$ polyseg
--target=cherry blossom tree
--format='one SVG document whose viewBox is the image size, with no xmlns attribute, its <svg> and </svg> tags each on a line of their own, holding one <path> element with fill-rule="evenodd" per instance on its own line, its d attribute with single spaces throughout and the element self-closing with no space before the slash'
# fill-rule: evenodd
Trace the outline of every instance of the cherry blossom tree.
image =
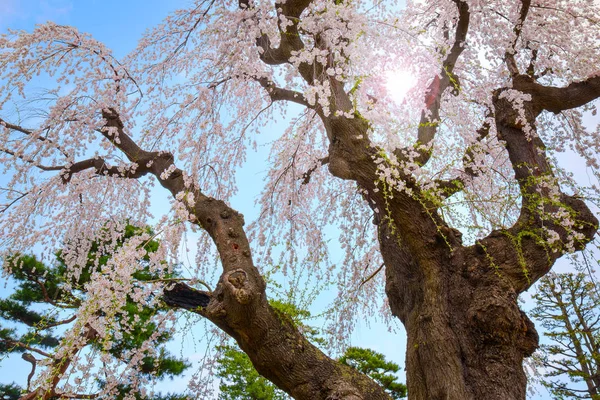
<svg viewBox="0 0 600 400">
<path fill-rule="evenodd" d="M 411 399 L 524 399 L 527 384 L 521 363 L 539 346 L 536 329 L 517 304 L 517 296 L 546 274 L 561 255 L 583 249 L 593 239 L 599 224 L 592 211 L 599 191 L 594 185 L 582 186 L 557 161 L 565 151 L 597 174 L 598 130 L 586 129 L 583 120 L 594 115 L 600 91 L 600 5 L 594 0 L 423 0 L 402 2 L 354 0 L 197 0 L 148 32 L 128 56 L 118 59 L 102 43 L 72 27 L 46 23 L 29 32 L 12 31 L 0 38 L 0 161 L 4 168 L 0 229 L 4 254 L 61 246 L 69 272 L 77 277 L 93 242 L 116 243 L 123 234 L 122 220 L 143 227 L 150 219 L 156 183 L 172 197 L 171 208 L 154 227 L 161 239 L 161 248 L 149 257 L 152 273 L 169 275 L 187 231 L 201 231 L 193 279 L 208 280 L 218 258 L 221 270 L 212 290 L 201 290 L 194 284 L 159 279 L 128 295 L 141 303 L 161 292 L 167 305 L 201 315 L 235 340 L 259 373 L 296 399 L 379 399 L 390 398 L 376 382 L 326 356 L 268 304 L 265 275 L 274 264 L 284 273 L 307 270 L 315 282 L 336 279 L 339 293 L 329 331 L 332 343 L 352 329 L 353 317 L 366 310 L 392 314 L 405 325 L 408 341 L 406 360 L 408 393 Z M 131 291 L 136 260 L 146 255 L 139 240 L 119 247 L 107 245 L 97 255 L 110 255 L 112 268 L 86 289 L 98 301 L 80 306 L 81 331 L 74 328 L 61 346 L 65 355 L 81 346 L 85 325 L 93 328 L 110 348 L 105 319 L 94 316 L 119 313 L 114 294 Z M 290 120 L 271 143 L 268 175 L 259 201 L 260 217 L 246 227 L 243 216 L 227 204 L 237 191 L 236 173 L 270 121 Z M 328 247 L 330 227 L 338 227 L 345 256 L 343 265 L 332 269 Z M 410 77 L 411 89 L 401 96 L 385 81 L 389 76 Z M 51 372 L 35 379 L 41 393 L 51 393 Z"/>
</svg>

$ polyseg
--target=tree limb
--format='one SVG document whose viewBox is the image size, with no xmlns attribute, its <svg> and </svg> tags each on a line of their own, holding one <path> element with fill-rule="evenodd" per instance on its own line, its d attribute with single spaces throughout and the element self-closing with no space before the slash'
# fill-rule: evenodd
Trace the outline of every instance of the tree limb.
<svg viewBox="0 0 600 400">
<path fill-rule="evenodd" d="M 274 82 L 268 79 L 263 77 L 264 78 L 255 78 L 267 92 L 272 101 L 286 101 L 293 102 L 297 104 L 302 105 L 308 108 L 315 108 L 309 104 L 302 93 L 292 90 L 278 87 Z"/>
<path fill-rule="evenodd" d="M 533 104 L 540 111 L 547 110 L 556 114 L 569 109 L 580 107 L 600 97 L 600 71 L 582 81 L 573 82 L 564 87 L 560 87 L 544 86 L 538 83 L 530 77 L 525 75 L 521 75 L 514 80 L 514 85 L 515 89 L 531 95 Z"/>
<path fill-rule="evenodd" d="M 0 125 L 10 130 L 13 130 L 24 134 L 30 136 L 34 136 L 38 140 L 49 143 L 59 151 L 64 156 L 68 158 L 68 153 L 64 150 L 56 143 L 50 139 L 39 135 L 34 134 L 34 132 L 30 129 L 25 128 L 18 125 L 12 124 L 7 122 L 0 117 Z"/>
<path fill-rule="evenodd" d="M 0 148 L 0 152 L 7 154 L 16 158 L 18 158 L 30 164 L 43 171 L 59 171 L 63 169 L 65 167 L 61 166 L 46 166 L 38 163 L 33 160 L 15 152 L 7 149 Z"/>
<path fill-rule="evenodd" d="M 223 272 L 215 290 L 211 293 L 195 290 L 182 283 L 178 283 L 165 291 L 165 299 L 170 306 L 183 308 L 204 316 L 236 340 L 242 349 L 247 353 L 258 372 L 297 399 L 336 398 L 351 394 L 375 400 L 390 398 L 383 389 L 365 376 L 329 358 L 313 345 L 300 333 L 295 325 L 281 317 L 268 303 L 265 292 L 266 284 L 252 261 L 250 246 L 243 227 L 244 217 L 221 201 L 205 195 L 196 184 L 185 180 L 183 172 L 175 166 L 173 156 L 164 152 L 147 152 L 140 148 L 131 137 L 124 132 L 124 125 L 115 109 L 104 109 L 103 113 L 106 123 L 101 133 L 133 163 L 138 164 L 140 169 L 154 175 L 162 186 L 177 198 L 183 192 L 185 196 L 182 201 L 190 215 L 190 220 L 205 229 L 215 244 L 220 256 Z M 193 201 L 188 201 L 188 195 L 193 195 Z"/>
<path fill-rule="evenodd" d="M 304 48 L 298 29 L 299 18 L 302 13 L 310 4 L 313 0 L 289 0 L 285 2 L 275 4 L 278 16 L 283 15 L 293 23 L 283 28 L 278 17 L 278 23 L 280 34 L 280 43 L 278 48 L 272 48 L 270 40 L 266 34 L 258 38 L 256 42 L 257 46 L 261 49 L 260 57 L 263 62 L 269 65 L 276 65 L 288 63 L 293 51 L 298 51 Z M 239 0 L 239 7 L 242 9 L 249 9 L 252 7 L 249 0 Z"/>
<path fill-rule="evenodd" d="M 35 373 L 37 362 L 37 360 L 32 355 L 28 353 L 24 353 L 23 355 L 22 353 L 22 359 L 32 364 L 32 368 L 27 378 L 27 384 L 26 389 L 29 390 L 31 383 L 31 381 Z"/>
<path fill-rule="evenodd" d="M 19 347 L 39 354 L 45 357 L 52 357 L 50 354 L 45 352 L 41 350 L 30 346 L 25 343 L 18 341 L 7 339 L 0 339 L 1 340 L 7 344 L 7 347 Z"/>
<path fill-rule="evenodd" d="M 457 78 L 453 71 L 460 55 L 464 51 L 466 37 L 469 29 L 470 17 L 469 7 L 466 1 L 454 0 L 458 10 L 458 20 L 455 31 L 454 42 L 448 54 L 443 62 L 440 73 L 433 78 L 426 91 L 425 98 L 425 109 L 421 112 L 421 116 L 418 131 L 418 141 L 415 147 L 419 155 L 415 160 L 419 165 L 424 165 L 430 158 L 431 154 L 429 148 L 439 127 L 440 115 L 441 99 L 445 90 L 452 84 L 459 91 L 459 83 Z M 403 151 L 400 149 L 395 153 L 399 160 L 408 161 Z"/>
<path fill-rule="evenodd" d="M 513 104 L 509 97 L 504 95 L 505 91 L 515 89 L 498 89 L 494 94 L 495 119 L 498 138 L 505 142 L 508 154 L 522 197 L 521 209 L 518 219 L 510 229 L 493 232 L 477 244 L 487 254 L 495 254 L 494 266 L 510 280 L 517 293 L 524 291 L 542 276 L 547 273 L 557 258 L 569 251 L 580 249 L 594 237 L 598 227 L 598 220 L 584 202 L 577 197 L 564 194 L 556 180 L 546 153 L 546 146 L 536 132 L 536 119 L 541 111 L 533 95 L 531 101 L 524 101 L 520 104 Z M 547 244 L 546 236 L 551 229 L 560 239 L 554 241 L 553 245 Z M 569 221 L 563 221 L 563 217 L 557 217 L 565 212 L 568 214 Z M 514 250 L 510 252 L 499 251 L 500 247 Z M 515 83 L 522 81 L 520 76 L 515 79 Z M 521 90 L 521 86 L 515 85 L 516 90 Z M 528 82 L 533 82 L 530 78 L 525 76 Z"/>
<path fill-rule="evenodd" d="M 527 17 L 531 3 L 531 0 L 521 0 L 521 8 L 519 13 L 519 17 L 513 29 L 514 37 L 513 41 L 510 48 L 505 52 L 505 61 L 510 73 L 513 78 L 519 75 L 519 71 L 517 63 L 514 55 L 516 51 L 516 45 L 521 34 L 523 26 Z"/>
</svg>

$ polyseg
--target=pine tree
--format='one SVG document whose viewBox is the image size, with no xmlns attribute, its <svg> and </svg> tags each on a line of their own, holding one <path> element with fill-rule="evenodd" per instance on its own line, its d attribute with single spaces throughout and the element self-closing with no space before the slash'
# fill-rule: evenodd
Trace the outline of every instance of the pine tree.
<svg viewBox="0 0 600 400">
<path fill-rule="evenodd" d="M 586 274 L 565 273 L 561 274 L 551 273 L 542 279 L 537 292 L 533 297 L 537 303 L 532 315 L 540 321 L 542 326 L 548 331 L 544 334 L 551 340 L 550 344 L 542 345 L 538 357 L 546 371 L 541 381 L 557 399 L 574 398 L 600 400 L 600 298 L 594 283 Z M 568 377 L 571 383 L 567 383 L 558 377 Z"/>
<path fill-rule="evenodd" d="M 286 394 L 269 381 L 260 375 L 253 366 L 247 355 L 235 346 L 230 345 L 218 346 L 221 355 L 217 361 L 217 376 L 220 380 L 219 391 L 220 389 L 219 400 L 284 400 L 289 398 Z"/>
<path fill-rule="evenodd" d="M 97 243 L 90 252 L 88 264 L 83 267 L 80 275 L 76 278 L 67 275 L 65 265 L 60 252 L 57 253 L 55 262 L 49 265 L 42 262 L 32 255 L 16 255 L 8 260 L 11 277 L 15 283 L 14 291 L 7 298 L 0 298 L 0 317 L 14 326 L 0 328 L 0 357 L 12 353 L 21 353 L 24 360 L 31 364 L 31 371 L 25 388 L 14 383 L 0 386 L 0 399 L 15 399 L 28 392 L 38 364 L 42 359 L 53 360 L 59 370 L 55 378 L 60 381 L 63 377 L 71 361 L 69 355 L 59 357 L 53 352 L 63 339 L 62 333 L 77 320 L 76 314 L 69 316 L 70 312 L 76 311 L 86 297 L 86 284 L 91 280 L 93 271 L 99 271 L 107 262 L 107 257 L 100 257 L 98 263 L 94 254 L 98 249 Z M 129 319 L 131 329 L 114 338 L 109 354 L 116 359 L 125 360 L 127 352 L 140 347 L 157 328 L 151 317 L 166 310 L 155 307 L 139 307 L 133 300 L 128 298 L 125 312 L 119 317 Z M 187 362 L 170 355 L 164 346 L 172 337 L 168 334 L 161 334 L 154 343 L 158 349 L 156 357 L 147 356 L 142 360 L 140 373 L 159 379 L 178 376 L 189 366 Z M 93 350 L 102 350 L 102 344 L 90 326 L 84 339 Z M 148 281 L 158 278 L 145 266 L 133 276 L 139 281 Z M 130 384 L 124 383 L 117 388 L 116 399 L 124 398 L 133 389 Z M 151 254 L 157 250 L 159 243 L 155 240 L 149 240 L 144 246 L 148 254 L 142 262 L 147 261 Z M 125 230 L 122 242 L 141 233 L 141 229 L 128 225 Z M 187 397 L 169 394 L 153 396 L 153 400 L 183 400 Z M 101 387 L 106 383 L 98 380 L 97 385 Z M 35 399 L 35 392 L 30 395 Z"/>
<path fill-rule="evenodd" d="M 381 385 L 390 395 L 394 399 L 399 399 L 407 396 L 407 389 L 404 384 L 397 382 L 398 377 L 394 375 L 400 368 L 398 364 L 386 360 L 384 355 L 371 349 L 356 347 L 349 347 L 340 359 L 341 363 L 348 365 L 367 375 Z"/>
</svg>

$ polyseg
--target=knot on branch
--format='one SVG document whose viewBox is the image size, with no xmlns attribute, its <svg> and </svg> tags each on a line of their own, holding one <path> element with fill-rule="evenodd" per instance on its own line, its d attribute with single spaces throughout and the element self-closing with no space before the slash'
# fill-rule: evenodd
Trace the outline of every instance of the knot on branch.
<svg viewBox="0 0 600 400">
<path fill-rule="evenodd" d="M 327 396 L 327 400 L 364 400 L 364 398 L 357 389 L 346 381 L 341 380 L 335 383 L 335 389 L 332 393 Z"/>
<path fill-rule="evenodd" d="M 220 214 L 221 218 L 224 219 L 229 219 L 231 217 L 231 213 L 227 210 L 223 210 Z"/>
<path fill-rule="evenodd" d="M 334 153 L 330 150 L 331 157 L 330 155 L 329 169 L 330 173 L 335 176 L 341 179 L 347 180 L 351 180 L 355 177 L 354 170 L 354 166 L 350 164 L 347 160 L 342 157 L 333 154 Z"/>
<path fill-rule="evenodd" d="M 241 269 L 237 269 L 226 274 L 224 281 L 226 289 L 232 294 L 238 303 L 243 304 L 247 304 L 251 301 L 252 297 L 252 293 L 248 279 L 247 273 Z"/>
<path fill-rule="evenodd" d="M 527 357 L 531 356 L 539 347 L 539 336 L 535 328 L 534 324 L 523 311 L 520 311 L 522 323 L 521 327 L 524 334 L 519 344 L 519 348 L 523 351 L 523 354 Z"/>
<path fill-rule="evenodd" d="M 241 235 L 235 229 L 230 227 L 229 229 L 228 227 L 228 236 L 232 238 L 237 238 Z"/>
</svg>

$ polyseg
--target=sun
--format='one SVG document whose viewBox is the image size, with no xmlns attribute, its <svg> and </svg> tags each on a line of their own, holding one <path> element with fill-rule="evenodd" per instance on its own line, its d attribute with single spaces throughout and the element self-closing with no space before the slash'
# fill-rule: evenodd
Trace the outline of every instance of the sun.
<svg viewBox="0 0 600 400">
<path fill-rule="evenodd" d="M 401 103 L 404 98 L 409 91 L 411 89 L 416 85 L 417 81 L 416 77 L 410 72 L 403 70 L 398 70 L 394 71 L 388 71 L 385 75 L 386 84 L 385 85 L 390 98 L 397 103 Z"/>
</svg>

